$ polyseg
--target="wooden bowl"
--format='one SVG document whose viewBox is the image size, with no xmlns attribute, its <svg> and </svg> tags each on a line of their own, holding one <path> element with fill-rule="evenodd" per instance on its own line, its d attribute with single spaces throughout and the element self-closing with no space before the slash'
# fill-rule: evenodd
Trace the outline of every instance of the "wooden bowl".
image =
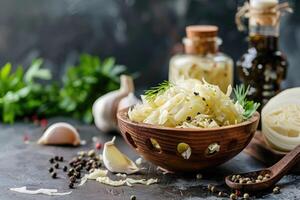
<svg viewBox="0 0 300 200">
<path fill-rule="evenodd" d="M 117 116 L 118 120 L 118 125 L 122 135 L 128 144 L 132 147 L 145 159 L 167 170 L 175 172 L 195 172 L 207 168 L 219 165 L 229 160 L 239 153 L 246 147 L 253 137 L 258 125 L 260 115 L 256 112 L 251 119 L 239 124 L 216 128 L 201 128 L 197 129 L 187 128 L 171 128 L 153 125 L 149 124 L 132 122 L 128 117 L 127 113 L 128 109 L 125 109 L 118 112 Z M 188 159 L 184 158 L 181 153 L 178 152 L 177 148 L 180 143 L 188 144 L 191 149 L 191 153 Z M 215 144 L 219 145 L 219 151 L 210 151 L 208 147 L 212 147 Z M 158 143 L 160 148 L 156 148 Z"/>
</svg>

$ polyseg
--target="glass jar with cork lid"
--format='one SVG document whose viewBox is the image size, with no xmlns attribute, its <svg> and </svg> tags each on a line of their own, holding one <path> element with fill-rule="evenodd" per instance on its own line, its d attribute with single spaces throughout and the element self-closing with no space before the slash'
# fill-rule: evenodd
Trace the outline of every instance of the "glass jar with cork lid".
<svg viewBox="0 0 300 200">
<path fill-rule="evenodd" d="M 179 79 L 187 79 L 192 78 L 201 80 L 203 79 L 209 83 L 213 84 L 218 85 L 223 92 L 226 92 L 229 85 L 233 83 L 233 61 L 230 57 L 223 53 L 218 51 L 220 50 L 218 48 L 221 43 L 221 39 L 217 37 L 218 30 L 218 26 L 204 25 L 198 25 L 194 26 L 190 26 L 186 27 L 186 31 L 187 37 L 183 39 L 183 43 L 185 48 L 185 53 L 180 55 L 176 55 L 171 58 L 169 68 L 169 81 L 175 81 Z"/>
<path fill-rule="evenodd" d="M 279 33 L 280 18 L 283 13 L 292 11 L 288 3 L 281 3 L 277 0 L 251 0 L 245 3 L 238 11 L 236 15 L 236 20 L 239 30 L 246 30 L 241 20 L 244 18 L 249 18 L 249 47 L 248 49 L 237 62 L 237 70 L 240 81 L 244 84 L 250 87 L 248 98 L 261 103 L 260 109 L 267 103 L 269 99 L 276 95 L 280 91 L 282 83 L 286 77 L 288 65 L 288 62 L 284 54 L 279 48 L 278 42 L 280 34 Z"/>
</svg>

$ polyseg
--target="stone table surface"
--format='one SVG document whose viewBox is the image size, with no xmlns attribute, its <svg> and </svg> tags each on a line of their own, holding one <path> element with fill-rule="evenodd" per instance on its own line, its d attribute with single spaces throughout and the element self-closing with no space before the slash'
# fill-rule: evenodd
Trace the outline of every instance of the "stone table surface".
<svg viewBox="0 0 300 200">
<path fill-rule="evenodd" d="M 217 189 L 228 193 L 231 191 L 224 185 L 224 177 L 229 174 L 249 171 L 258 169 L 264 167 L 263 165 L 242 152 L 233 159 L 226 163 L 216 168 L 201 172 L 203 179 L 197 180 L 195 174 L 184 175 L 164 174 L 155 166 L 148 163 L 143 164 L 145 168 L 139 175 L 132 175 L 132 177 L 141 178 L 158 178 L 160 183 L 148 186 L 136 185 L 133 187 L 124 186 L 120 187 L 113 187 L 101 184 L 94 181 L 89 181 L 83 186 L 73 189 L 71 195 L 61 196 L 31 195 L 18 193 L 9 190 L 8 188 L 26 186 L 30 189 L 46 188 L 57 189 L 61 192 L 71 191 L 68 187 L 68 182 L 64 173 L 59 171 L 57 179 L 52 179 L 47 171 L 50 165 L 48 159 L 56 155 L 65 156 L 65 160 L 71 159 L 78 151 L 91 149 L 94 145 L 92 139 L 95 136 L 99 138 L 104 142 L 111 139 L 115 134 L 117 137 L 116 144 L 118 148 L 132 159 L 136 159 L 139 157 L 124 141 L 117 133 L 113 134 L 105 134 L 101 133 L 93 126 L 84 125 L 72 120 L 57 118 L 50 120 L 51 123 L 63 120 L 68 121 L 76 127 L 79 131 L 82 139 L 86 141 L 86 145 L 81 146 L 76 148 L 70 147 L 44 146 L 38 145 L 34 142 L 42 135 L 43 128 L 30 123 L 17 123 L 13 125 L 0 125 L 0 200 L 15 200 L 19 199 L 26 200 L 36 199 L 41 200 L 55 199 L 72 200 L 129 200 L 131 195 L 135 195 L 138 200 L 143 200 L 158 199 L 171 200 L 229 199 L 227 198 L 220 198 L 215 194 L 210 193 L 206 188 L 208 184 L 216 185 Z M 252 194 L 257 199 L 267 199 L 271 200 L 288 199 L 300 199 L 300 176 L 292 175 L 287 175 L 279 182 L 282 192 L 276 196 L 268 191 L 261 193 Z M 30 141 L 28 145 L 23 142 L 24 134 L 28 135 Z"/>
</svg>

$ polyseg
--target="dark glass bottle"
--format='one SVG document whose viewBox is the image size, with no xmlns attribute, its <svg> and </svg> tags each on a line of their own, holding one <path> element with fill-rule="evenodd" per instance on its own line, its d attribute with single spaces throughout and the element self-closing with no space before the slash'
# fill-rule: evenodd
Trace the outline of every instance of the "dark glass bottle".
<svg viewBox="0 0 300 200">
<path fill-rule="evenodd" d="M 246 85 L 250 85 L 250 90 L 248 94 L 248 98 L 257 102 L 261 102 L 260 110 L 267 102 L 271 98 L 275 95 L 280 91 L 282 82 L 286 77 L 288 64 L 286 58 L 283 54 L 278 48 L 279 30 L 278 25 L 260 25 L 256 24 L 249 26 L 249 48 L 247 52 L 237 62 L 237 70 L 240 81 Z"/>
</svg>

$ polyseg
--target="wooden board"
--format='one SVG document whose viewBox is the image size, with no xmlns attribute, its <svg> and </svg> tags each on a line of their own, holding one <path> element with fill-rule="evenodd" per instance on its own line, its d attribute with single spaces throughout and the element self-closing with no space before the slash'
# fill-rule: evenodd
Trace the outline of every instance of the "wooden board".
<svg viewBox="0 0 300 200">
<path fill-rule="evenodd" d="M 245 152 L 256 159 L 264 163 L 269 166 L 273 165 L 274 164 L 280 160 L 286 153 L 271 148 L 269 144 L 266 141 L 263 135 L 260 131 L 257 131 L 254 137 L 250 143 L 244 151 Z M 300 163 L 298 163 L 292 170 L 293 173 L 300 173 Z"/>
</svg>

